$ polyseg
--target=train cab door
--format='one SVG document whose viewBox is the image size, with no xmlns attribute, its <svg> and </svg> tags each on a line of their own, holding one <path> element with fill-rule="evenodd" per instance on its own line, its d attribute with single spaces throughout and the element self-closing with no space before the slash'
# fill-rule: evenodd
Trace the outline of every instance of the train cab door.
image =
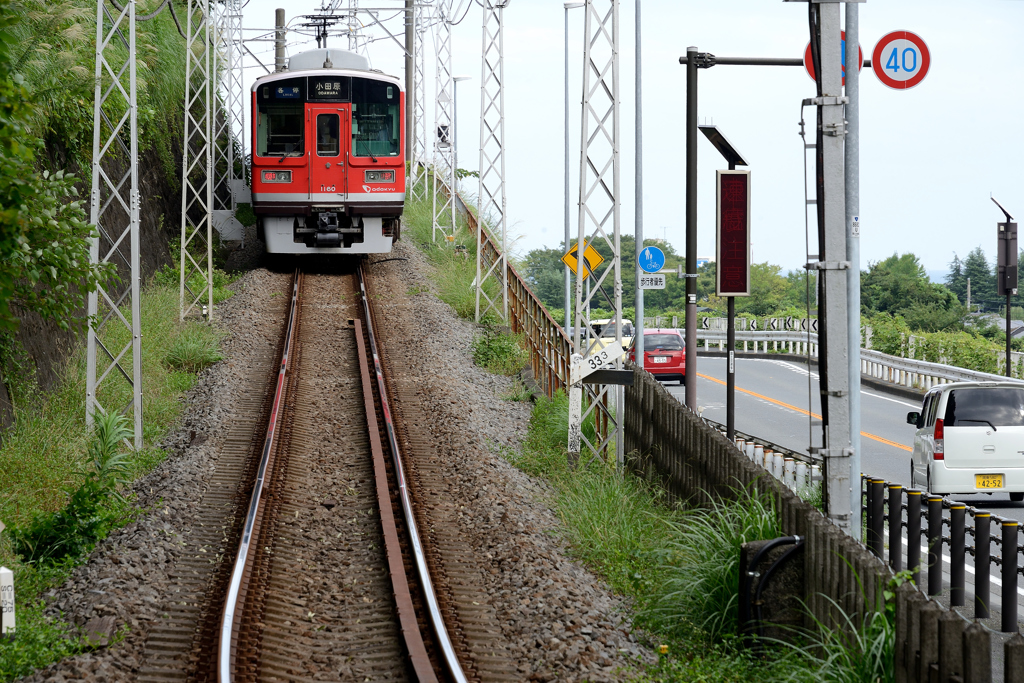
<svg viewBox="0 0 1024 683">
<path fill-rule="evenodd" d="M 314 202 L 344 202 L 347 185 L 347 151 L 346 147 L 347 137 L 342 134 L 349 129 L 350 113 L 347 106 L 310 106 L 310 139 L 315 140 L 310 152 L 309 175 L 309 199 Z"/>
</svg>

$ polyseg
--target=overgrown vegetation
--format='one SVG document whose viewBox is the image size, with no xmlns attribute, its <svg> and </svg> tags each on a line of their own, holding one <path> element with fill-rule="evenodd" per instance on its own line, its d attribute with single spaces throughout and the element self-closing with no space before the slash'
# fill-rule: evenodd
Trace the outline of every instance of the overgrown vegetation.
<svg viewBox="0 0 1024 683">
<path fill-rule="evenodd" d="M 475 265 L 476 238 L 462 214 L 457 216 L 454 243 L 443 243 L 441 236 L 434 242 L 432 206 L 428 201 L 410 201 L 406 203 L 403 221 L 406 238 L 411 239 L 426 256 L 434 270 L 432 279 L 438 298 L 448 304 L 459 317 L 472 320 L 476 316 Z M 528 355 L 523 345 L 523 336 L 511 333 L 507 328 L 500 327 L 500 321 L 493 311 L 482 317 L 483 329 L 473 342 L 473 356 L 476 363 L 494 373 L 509 376 L 517 374 L 527 363 Z M 485 285 L 485 291 L 492 301 L 500 301 L 500 292 L 496 279 L 489 279 Z M 508 400 L 523 400 L 523 391 L 514 392 Z M 420 288 L 409 289 L 410 297 L 420 293 Z M 481 306 L 486 308 L 486 300 L 481 299 Z"/>
<path fill-rule="evenodd" d="M 526 364 L 529 356 L 523 346 L 524 338 L 521 334 L 513 334 L 507 330 L 490 325 L 484 328 L 483 333 L 476 337 L 473 343 L 473 356 L 476 363 L 493 373 L 508 376 L 517 374 Z"/>
<path fill-rule="evenodd" d="M 0 516 L 9 529 L 0 535 L 0 563 L 14 569 L 18 614 L 18 637 L 13 641 L 0 641 L 0 680 L 10 680 L 80 650 L 80 635 L 69 624 L 45 616 L 43 593 L 60 584 L 100 539 L 135 516 L 138 507 L 124 486 L 163 460 L 164 452 L 154 446 L 181 414 L 181 395 L 195 383 L 197 370 L 219 356 L 220 333 L 208 324 L 178 321 L 178 289 L 152 284 L 142 294 L 142 335 L 148 341 L 143 355 L 144 415 L 144 448 L 140 451 L 126 450 L 122 439 L 130 433 L 130 424 L 115 414 L 97 417 L 95 433 L 86 428 L 84 417 L 85 373 L 84 351 L 80 350 L 69 359 L 56 390 L 44 395 L 28 382 L 15 404 L 15 424 L 5 432 L 0 454 Z M 103 395 L 103 405 L 127 405 L 130 393 L 127 383 L 111 382 Z M 114 347 L 125 332 L 109 325 L 103 342 Z M 170 362 L 176 355 L 189 362 Z"/>
<path fill-rule="evenodd" d="M 574 470 L 569 467 L 566 449 L 567 398 L 561 393 L 552 400 L 541 399 L 534 408 L 528 439 L 522 451 L 508 456 L 513 463 L 530 474 L 544 478 L 552 485 L 554 506 L 575 555 L 603 576 L 615 590 L 634 599 L 636 614 L 634 623 L 645 632 L 652 647 L 666 645 L 668 653 L 636 680 L 652 683 L 767 681 L 888 683 L 892 674 L 892 614 L 881 614 L 845 635 L 830 631 L 804 634 L 796 646 L 771 646 L 759 652 L 750 649 L 737 633 L 738 549 L 743 542 L 782 535 L 772 503 L 748 491 L 736 491 L 735 499 L 692 510 L 669 507 L 659 490 L 628 474 L 620 473 L 602 462 L 592 462 Z"/>
</svg>

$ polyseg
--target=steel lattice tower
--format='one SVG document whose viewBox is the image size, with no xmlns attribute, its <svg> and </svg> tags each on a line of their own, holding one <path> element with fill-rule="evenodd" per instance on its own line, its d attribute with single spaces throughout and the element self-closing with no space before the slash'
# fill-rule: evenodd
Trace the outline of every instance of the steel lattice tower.
<svg viewBox="0 0 1024 683">
<path fill-rule="evenodd" d="M 209 0 L 188 0 L 186 31 L 186 76 L 185 83 L 182 179 L 182 223 L 180 253 L 180 316 L 182 320 L 191 313 L 204 313 L 212 317 L 213 306 L 212 223 L 213 189 L 213 155 L 211 111 L 212 85 L 212 37 Z"/>
<path fill-rule="evenodd" d="M 136 5 L 134 0 L 127 0 L 124 9 L 114 16 L 103 0 L 98 0 L 95 75 L 94 123 L 90 208 L 90 222 L 96 225 L 98 234 L 92 241 L 90 259 L 93 264 L 114 264 L 121 279 L 106 282 L 88 295 L 88 313 L 91 321 L 87 338 L 87 369 L 86 420 L 91 426 L 95 414 L 115 409 L 126 415 L 131 410 L 134 420 L 134 448 L 141 449 L 143 445 L 143 419 L 141 353 L 140 266 L 140 200 L 138 176 L 137 76 L 136 69 Z M 110 167 L 127 169 L 114 178 L 107 174 Z M 129 399 L 123 403 L 125 387 L 129 390 Z"/>
<path fill-rule="evenodd" d="M 579 275 L 576 280 L 576 302 L 574 342 L 576 351 L 585 358 L 602 347 L 598 339 L 591 345 L 586 342 L 585 330 L 591 329 L 590 306 L 595 297 L 602 309 L 606 306 L 614 311 L 615 345 L 622 346 L 622 293 L 620 247 L 620 128 L 618 0 L 586 0 L 579 213 L 578 220 L 578 245 L 605 246 L 612 256 L 591 272 L 591 286 L 584 290 L 584 269 L 590 269 L 580 253 Z M 583 383 L 577 382 L 570 388 L 569 427 L 569 454 L 577 459 L 584 443 L 591 454 L 604 456 L 614 446 L 617 461 L 622 462 L 622 433 L 617 422 L 624 413 L 622 387 L 597 385 L 585 411 L 582 405 Z M 594 412 L 598 429 L 596 442 L 592 443 L 581 431 L 581 422 Z M 622 357 L 616 354 L 615 368 L 622 368 Z"/>
<path fill-rule="evenodd" d="M 219 87 L 212 91 L 213 114 L 211 122 L 213 129 L 213 168 L 212 221 L 223 240 L 244 240 L 244 229 L 234 216 L 239 196 L 246 194 L 244 138 L 245 104 L 242 65 L 242 19 L 240 0 L 224 0 L 223 4 L 217 3 L 212 7 L 215 14 L 213 50 L 213 75 Z"/>
<path fill-rule="evenodd" d="M 509 0 L 494 2 L 486 0 L 483 9 L 480 140 L 476 275 L 476 297 L 475 318 L 478 323 L 488 312 L 495 311 L 504 320 L 508 319 L 506 251 L 507 247 L 504 136 L 504 78 L 503 11 Z M 500 239 L 499 252 L 495 257 L 483 247 L 485 222 L 492 241 Z M 487 282 L 497 280 L 500 284 L 500 295 L 487 292 Z"/>
<path fill-rule="evenodd" d="M 451 31 L 450 18 L 451 0 L 439 0 L 435 17 L 436 80 L 434 160 L 433 165 L 433 220 L 432 239 L 437 241 L 439 231 L 446 241 L 453 243 L 456 224 L 455 215 L 454 179 L 455 175 L 454 160 L 453 100 L 454 84 L 451 63 Z"/>
<path fill-rule="evenodd" d="M 431 17 L 430 6 L 417 5 L 414 10 L 415 21 L 414 32 L 415 49 L 414 54 L 414 85 L 413 92 L 407 93 L 407 97 L 414 97 L 414 127 L 413 152 L 410 165 L 410 184 L 412 197 L 417 200 L 426 200 L 427 192 L 426 159 L 428 146 L 427 123 L 425 112 L 426 93 L 425 60 L 425 45 L 426 33 Z"/>
</svg>

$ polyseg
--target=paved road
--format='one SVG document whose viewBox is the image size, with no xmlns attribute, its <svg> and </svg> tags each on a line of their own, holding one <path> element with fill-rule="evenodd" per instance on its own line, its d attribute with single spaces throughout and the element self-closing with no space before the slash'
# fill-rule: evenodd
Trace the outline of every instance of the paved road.
<svg viewBox="0 0 1024 683">
<path fill-rule="evenodd" d="M 813 370 L 809 373 L 806 365 L 789 361 L 736 358 L 736 426 L 738 430 L 794 450 L 806 452 L 808 445 L 821 446 L 820 408 L 818 376 Z M 862 470 L 868 474 L 908 486 L 911 454 L 915 427 L 906 423 L 906 412 L 920 409 L 920 403 L 870 389 L 862 389 Z M 722 424 L 726 423 L 726 361 L 722 358 L 701 358 L 698 364 L 698 405 L 703 407 L 703 416 Z M 956 498 L 969 505 L 1024 522 L 1024 503 L 1010 502 L 1006 494 L 981 494 Z M 990 629 L 999 630 L 999 607 L 1002 594 L 999 565 L 991 566 L 992 618 L 985 620 Z M 973 617 L 973 598 L 975 569 L 972 555 L 968 555 L 966 571 L 967 607 L 957 609 L 967 618 Z M 1002 678 L 1002 637 L 992 639 L 998 680 Z M 1019 624 L 1024 625 L 1024 586 L 1017 584 Z M 943 548 L 944 587 L 948 589 L 950 560 L 947 547 Z M 666 387 L 680 402 L 684 401 L 684 387 L 671 383 Z M 939 600 L 948 606 L 948 592 L 944 591 Z M 906 567 L 906 538 L 904 529 L 903 558 Z M 921 545 L 922 558 L 927 557 L 927 548 Z M 998 547 L 993 547 L 993 555 L 1001 552 Z"/>
<path fill-rule="evenodd" d="M 818 374 L 813 370 L 809 373 L 805 365 L 789 361 L 736 358 L 736 429 L 795 450 L 805 451 L 809 444 L 821 446 L 820 409 Z M 920 403 L 868 389 L 862 389 L 862 471 L 868 474 L 908 486 L 914 427 L 906 423 L 906 412 L 920 409 Z M 701 358 L 698 364 L 699 383 L 697 389 L 699 405 L 704 407 L 703 416 L 720 423 L 726 423 L 726 361 L 721 358 Z M 1012 503 L 1005 494 L 979 494 L 975 496 L 955 496 L 958 501 L 1024 522 L 1024 502 Z M 666 388 L 682 402 L 685 389 L 672 383 Z M 810 402 L 808 388 L 808 374 L 811 382 Z M 813 428 L 809 429 L 809 421 L 813 419 Z"/>
</svg>

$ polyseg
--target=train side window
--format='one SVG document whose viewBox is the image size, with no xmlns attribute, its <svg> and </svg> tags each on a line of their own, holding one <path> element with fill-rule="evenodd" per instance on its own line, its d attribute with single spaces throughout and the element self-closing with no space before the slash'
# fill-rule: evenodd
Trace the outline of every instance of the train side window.
<svg viewBox="0 0 1024 683">
<path fill-rule="evenodd" d="M 319 114 L 317 117 L 317 156 L 339 156 L 339 146 L 340 120 L 338 114 Z"/>
</svg>

